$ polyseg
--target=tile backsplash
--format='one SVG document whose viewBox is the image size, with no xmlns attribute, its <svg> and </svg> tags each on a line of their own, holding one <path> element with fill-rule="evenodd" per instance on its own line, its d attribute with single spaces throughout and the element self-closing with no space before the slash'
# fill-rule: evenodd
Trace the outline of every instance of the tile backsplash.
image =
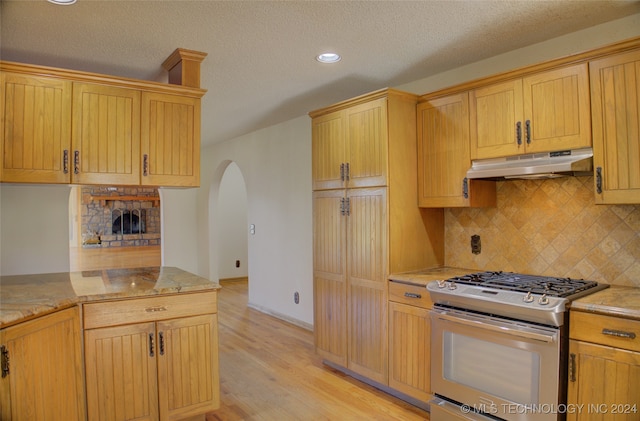
<svg viewBox="0 0 640 421">
<path fill-rule="evenodd" d="M 500 270 L 542 275 L 581 278 L 611 284 L 640 287 L 640 205 L 594 205 L 593 177 L 567 177 L 559 179 L 503 181 L 497 182 L 497 206 L 493 208 L 445 208 L 445 265 L 480 270 Z M 471 235 L 480 235 L 481 251 L 478 255 L 471 252 Z"/>
</svg>

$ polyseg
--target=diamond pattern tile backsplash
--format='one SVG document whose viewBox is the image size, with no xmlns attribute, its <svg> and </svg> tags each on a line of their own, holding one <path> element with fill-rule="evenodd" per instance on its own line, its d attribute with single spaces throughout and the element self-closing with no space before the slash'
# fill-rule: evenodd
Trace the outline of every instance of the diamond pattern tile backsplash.
<svg viewBox="0 0 640 421">
<path fill-rule="evenodd" d="M 610 284 L 640 287 L 640 205 L 594 205 L 593 177 L 567 177 L 547 180 L 524 180 L 497 182 L 497 206 L 493 208 L 445 208 L 445 265 L 480 270 L 499 270 L 541 275 L 581 278 Z M 481 251 L 478 255 L 471 252 L 471 235 L 480 235 Z"/>
</svg>

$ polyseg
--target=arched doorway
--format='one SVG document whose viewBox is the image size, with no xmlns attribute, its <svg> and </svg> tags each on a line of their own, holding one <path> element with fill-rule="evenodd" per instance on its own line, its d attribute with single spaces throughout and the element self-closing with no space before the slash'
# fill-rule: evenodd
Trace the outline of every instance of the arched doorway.
<svg viewBox="0 0 640 421">
<path fill-rule="evenodd" d="M 248 278 L 248 241 L 247 228 L 248 224 L 247 207 L 247 192 L 244 178 L 240 169 L 236 163 L 230 162 L 226 167 L 221 179 L 218 193 L 217 212 L 216 219 L 212 222 L 217 225 L 218 275 L 219 280 L 243 280 Z"/>
</svg>

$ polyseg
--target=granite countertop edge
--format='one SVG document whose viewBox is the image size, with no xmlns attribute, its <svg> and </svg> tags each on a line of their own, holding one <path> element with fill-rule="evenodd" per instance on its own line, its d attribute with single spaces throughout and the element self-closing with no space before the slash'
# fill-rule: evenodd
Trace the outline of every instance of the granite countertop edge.
<svg viewBox="0 0 640 421">
<path fill-rule="evenodd" d="M 419 286 L 425 286 L 431 281 L 447 279 L 454 277 L 476 272 L 479 270 L 464 268 L 443 266 L 441 267 L 428 268 L 405 272 L 395 273 L 390 274 L 388 278 L 390 281 L 404 283 Z"/>
<path fill-rule="evenodd" d="M 174 267 L 158 267 L 156 268 L 137 268 L 94 271 L 25 275 L 0 276 L 0 329 L 81 304 L 92 302 L 199 292 L 221 289 L 218 283 Z M 92 279 L 94 283 L 87 287 L 83 286 L 79 288 L 77 279 Z"/>
<path fill-rule="evenodd" d="M 570 306 L 570 311 L 580 311 L 616 317 L 621 317 L 636 320 L 640 320 L 640 288 L 626 286 L 610 285 L 608 288 L 586 296 L 573 301 Z"/>
</svg>

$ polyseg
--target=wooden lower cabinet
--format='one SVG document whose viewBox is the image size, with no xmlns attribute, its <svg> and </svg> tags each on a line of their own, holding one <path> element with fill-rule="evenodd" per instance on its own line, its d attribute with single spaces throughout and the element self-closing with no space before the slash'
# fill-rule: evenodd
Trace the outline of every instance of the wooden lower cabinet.
<svg viewBox="0 0 640 421">
<path fill-rule="evenodd" d="M 640 419 L 640 321 L 571 310 L 570 324 L 568 404 L 577 410 L 567 414 L 567 421 L 594 421 L 598 420 L 635 421 Z"/>
<path fill-rule="evenodd" d="M 85 404 L 82 380 L 82 362 L 79 314 L 78 307 L 72 307 L 0 330 L 0 343 L 2 347 L 2 376 L 0 380 L 0 420 L 25 421 L 62 421 L 85 420 Z"/>
<path fill-rule="evenodd" d="M 577 408 L 583 409 L 567 415 L 567 421 L 584 421 L 614 419 L 618 421 L 630 421 L 640 419 L 640 353 L 616 348 L 579 341 L 571 340 L 569 350 L 574 367 L 570 376 L 568 402 Z"/>
<path fill-rule="evenodd" d="M 420 401 L 426 403 L 431 399 L 430 374 L 430 332 L 431 326 L 429 314 L 432 305 L 425 287 L 397 283 L 392 281 L 389 285 L 389 387 Z"/>
<path fill-rule="evenodd" d="M 88 421 L 157 420 L 181 420 L 204 414 L 219 408 L 219 388 L 217 315 L 215 311 L 215 301 L 210 303 L 210 313 L 201 315 L 202 305 L 197 303 L 215 300 L 215 293 L 206 293 L 199 297 L 195 294 L 183 294 L 172 297 L 133 299 L 114 302 L 112 308 L 117 314 L 109 315 L 110 303 L 100 303 L 85 309 L 85 355 Z M 116 324 L 128 319 L 133 323 L 114 326 L 104 326 L 102 320 Z M 119 308 L 126 308 L 128 313 L 123 315 L 119 313 Z"/>
</svg>

